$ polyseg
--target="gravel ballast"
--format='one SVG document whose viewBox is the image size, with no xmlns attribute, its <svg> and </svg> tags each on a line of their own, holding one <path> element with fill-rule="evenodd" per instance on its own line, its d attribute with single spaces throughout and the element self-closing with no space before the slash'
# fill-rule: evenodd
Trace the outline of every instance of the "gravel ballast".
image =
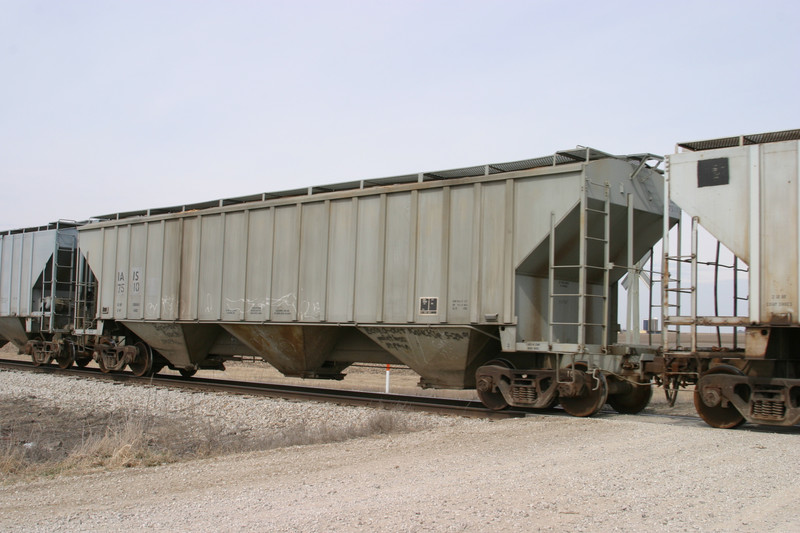
<svg viewBox="0 0 800 533">
<path fill-rule="evenodd" d="M 147 467 L 124 468 L 6 481 L 0 485 L 0 529 L 7 531 L 189 530 L 300 531 L 634 531 L 800 531 L 794 483 L 800 470 L 796 456 L 800 435 L 798 428 L 765 428 L 747 425 L 737 430 L 714 430 L 697 419 L 607 415 L 586 419 L 557 416 L 538 416 L 494 422 L 409 412 L 392 413 L 394 427 L 365 435 L 330 432 L 330 428 L 351 428 L 387 412 L 375 409 L 131 386 L 41 374 L 0 371 L 1 402 L 34 401 L 40 415 L 49 409 L 62 413 L 111 412 L 127 409 L 172 422 L 182 431 L 213 432 L 256 443 L 269 442 L 269 449 Z M 332 442 L 297 445 L 273 437 L 295 434 L 333 436 Z"/>
</svg>

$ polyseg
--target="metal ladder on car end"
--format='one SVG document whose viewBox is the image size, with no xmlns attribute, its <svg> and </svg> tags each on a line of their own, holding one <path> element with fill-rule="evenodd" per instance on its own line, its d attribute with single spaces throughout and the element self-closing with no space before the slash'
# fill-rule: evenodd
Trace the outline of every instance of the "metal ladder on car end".
<svg viewBox="0 0 800 533">
<path fill-rule="evenodd" d="M 557 342 L 554 329 L 558 326 L 565 326 L 575 328 L 577 344 L 576 354 L 586 352 L 587 337 L 596 338 L 586 334 L 591 330 L 600 330 L 602 347 L 608 346 L 608 320 L 610 261 L 609 241 L 610 231 L 610 188 L 608 183 L 600 184 L 585 180 L 582 186 L 580 207 L 578 264 L 556 264 L 556 225 L 555 214 L 551 214 L 551 223 L 549 241 L 549 303 L 548 307 L 549 325 L 548 337 L 550 346 Z M 555 317 L 557 298 L 577 298 L 577 315 L 574 321 L 556 321 Z M 569 276 L 570 271 L 577 271 L 578 286 L 576 292 L 556 292 L 556 280 L 562 281 Z M 603 303 L 602 322 L 588 322 L 586 315 L 588 304 L 600 298 Z M 587 279 L 598 272 L 602 272 L 602 291 L 598 294 L 587 292 Z M 603 191 L 603 200 L 590 198 L 590 187 L 600 187 Z M 590 264 L 590 257 L 602 256 L 602 264 Z M 558 275 L 564 271 L 567 275 Z"/>
</svg>

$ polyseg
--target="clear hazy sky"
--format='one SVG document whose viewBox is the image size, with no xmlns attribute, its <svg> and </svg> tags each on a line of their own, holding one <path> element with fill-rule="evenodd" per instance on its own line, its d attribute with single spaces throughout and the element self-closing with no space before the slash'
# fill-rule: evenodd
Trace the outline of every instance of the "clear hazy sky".
<svg viewBox="0 0 800 533">
<path fill-rule="evenodd" d="M 800 127 L 800 1 L 362 1 L 226 1 L 0 0 L 0 230 L 44 224 L 60 218 L 80 220 L 95 215 L 337 182 L 522 159 L 584 144 L 613 153 L 671 153 L 676 142 Z"/>
</svg>

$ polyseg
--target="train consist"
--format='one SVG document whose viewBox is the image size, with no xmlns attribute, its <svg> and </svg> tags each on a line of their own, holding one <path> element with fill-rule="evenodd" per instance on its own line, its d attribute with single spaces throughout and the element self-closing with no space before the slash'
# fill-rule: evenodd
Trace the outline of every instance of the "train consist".
<svg viewBox="0 0 800 533">
<path fill-rule="evenodd" d="M 712 426 L 730 428 L 745 422 L 789 426 L 800 422 L 800 358 L 794 348 L 800 338 L 800 229 L 798 171 L 800 129 L 680 144 L 678 152 L 665 158 L 651 154 L 616 156 L 584 147 L 529 160 L 317 187 L 181 206 L 101 216 L 84 223 L 64 222 L 0 233 L 0 345 L 10 341 L 39 364 L 84 365 L 93 360 L 106 372 L 128 369 L 140 376 L 171 367 L 190 377 L 199 368 L 224 369 L 224 361 L 245 356 L 259 357 L 290 377 L 341 379 L 346 368 L 356 362 L 403 364 L 418 372 L 422 388 L 474 388 L 488 408 L 561 406 L 573 416 L 591 416 L 607 403 L 620 413 L 639 413 L 650 401 L 653 383 L 663 385 L 669 394 L 693 384 L 697 413 Z M 734 279 L 734 304 L 731 316 L 699 316 L 698 302 L 704 262 L 698 260 L 701 226 L 735 255 L 734 265 L 719 265 L 746 281 L 749 295 L 737 293 L 740 282 Z M 643 343 L 630 334 L 620 343 L 618 320 L 620 284 L 636 287 L 645 262 L 659 291 L 661 330 Z M 636 295 L 628 301 L 629 325 L 638 326 Z M 725 328 L 729 342 L 716 335 L 704 346 L 707 328 Z M 688 239 L 680 220 L 692 220 Z"/>
</svg>

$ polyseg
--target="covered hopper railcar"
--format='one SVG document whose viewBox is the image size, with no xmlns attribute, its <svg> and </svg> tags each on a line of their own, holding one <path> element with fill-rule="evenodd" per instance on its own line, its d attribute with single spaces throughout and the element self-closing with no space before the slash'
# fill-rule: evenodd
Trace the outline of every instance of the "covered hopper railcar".
<svg viewBox="0 0 800 533">
<path fill-rule="evenodd" d="M 712 426 L 728 428 L 747 422 L 788 426 L 800 423 L 800 356 L 797 349 L 800 338 L 800 140 L 800 129 L 682 143 L 675 154 L 668 157 L 668 195 L 691 220 L 691 230 L 681 246 L 673 242 L 678 239 L 665 229 L 662 294 L 662 353 L 646 370 L 670 387 L 694 385 L 694 401 L 698 414 Z M 713 282 L 704 281 L 699 254 L 708 244 L 698 234 L 701 227 L 733 253 L 734 261 L 723 266 L 717 258 L 710 261 Z M 733 301 L 728 314 L 699 312 L 699 303 L 705 285 L 714 288 L 706 292 L 717 303 L 725 292 Z M 702 329 L 717 329 L 716 342 L 701 341 Z M 722 342 L 719 330 L 732 331 L 733 343 Z M 745 281 L 745 291 L 739 295 L 737 275 Z M 688 265 L 688 276 L 680 277 L 681 265 Z"/>
<path fill-rule="evenodd" d="M 617 308 L 615 283 L 661 236 L 663 176 L 651 166 L 660 159 L 648 154 L 618 157 L 582 147 L 531 160 L 345 184 L 147 212 L 111 215 L 80 227 L 80 250 L 98 281 L 97 317 L 106 337 L 97 347 L 106 368 L 116 369 L 141 356 L 147 369 L 165 364 L 190 372 L 197 368 L 218 368 L 233 354 L 259 356 L 286 375 L 319 378 L 342 378 L 342 370 L 354 362 L 403 363 L 420 374 L 422 387 L 477 388 L 485 403 L 499 409 L 509 404 L 544 408 L 559 399 L 572 414 L 591 415 L 611 397 L 623 410 L 636 411 L 646 404 L 650 388 L 638 360 L 653 354 L 615 346 Z M 135 337 L 134 348 L 119 336 Z"/>
<path fill-rule="evenodd" d="M 78 254 L 78 223 L 64 220 L 44 226 L 0 232 L 0 347 L 10 341 L 31 357 L 35 365 L 48 364 L 55 359 L 61 367 L 69 367 L 75 362 L 82 366 L 90 362 L 95 331 L 76 332 L 76 325 L 90 326 L 95 320 L 93 285 L 89 282 L 80 282 L 91 275 Z"/>
</svg>

